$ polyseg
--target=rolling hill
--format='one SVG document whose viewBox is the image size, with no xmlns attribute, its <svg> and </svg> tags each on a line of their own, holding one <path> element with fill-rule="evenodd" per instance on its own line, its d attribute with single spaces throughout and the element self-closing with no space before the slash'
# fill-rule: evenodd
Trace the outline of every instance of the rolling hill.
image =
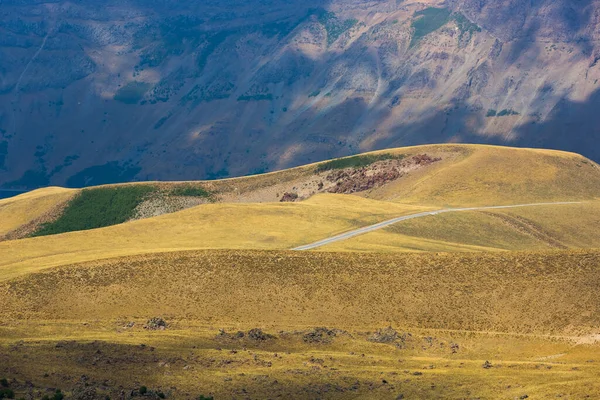
<svg viewBox="0 0 600 400">
<path fill-rule="evenodd" d="M 136 398 L 140 396 L 180 399 L 231 398 L 501 398 L 596 397 L 600 395 L 598 270 L 600 255 L 600 166 L 581 155 L 557 151 L 474 145 L 445 144 L 389 149 L 259 175 L 211 181 L 129 183 L 77 189 L 47 188 L 0 201 L 0 379 L 6 376 L 5 390 L 33 398 L 62 394 L 74 399 Z M 305 252 L 289 249 L 413 213 L 421 216 Z M 518 205 L 512 208 L 481 208 Z"/>
</svg>

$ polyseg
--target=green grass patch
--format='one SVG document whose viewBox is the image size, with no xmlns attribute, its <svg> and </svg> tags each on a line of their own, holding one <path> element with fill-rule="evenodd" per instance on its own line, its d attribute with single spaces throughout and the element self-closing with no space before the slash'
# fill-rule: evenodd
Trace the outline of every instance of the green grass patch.
<svg viewBox="0 0 600 400">
<path fill-rule="evenodd" d="M 469 35 L 469 39 L 475 32 L 481 32 L 481 28 L 476 24 L 467 19 L 463 14 L 459 13 L 454 13 L 452 17 L 460 31 L 460 39 L 462 39 L 464 35 Z"/>
<path fill-rule="evenodd" d="M 189 185 L 184 186 L 180 186 L 173 188 L 169 193 L 174 196 L 197 197 L 210 198 L 212 197 L 212 193 L 208 191 L 201 187 Z"/>
<path fill-rule="evenodd" d="M 156 190 L 153 186 L 147 186 L 136 185 L 120 187 L 85 189 L 69 203 L 63 213 L 56 221 L 45 224 L 31 236 L 42 236 L 106 227 L 126 222 L 133 217 L 135 208 L 150 194 Z"/>
<path fill-rule="evenodd" d="M 143 82 L 133 81 L 122 87 L 116 92 L 114 96 L 114 100 L 127 104 L 135 104 L 139 103 L 144 96 L 152 85 L 148 83 Z"/>
<path fill-rule="evenodd" d="M 415 12 L 412 24 L 413 32 L 413 36 L 411 40 L 410 47 L 412 47 L 418 43 L 425 36 L 437 30 L 448 23 L 450 21 L 451 11 L 445 8 L 438 8 L 430 7 L 421 11 Z"/>
<path fill-rule="evenodd" d="M 364 155 L 354 156 L 328 161 L 317 166 L 316 171 L 317 173 L 332 170 L 350 168 L 358 168 L 367 166 L 379 161 L 395 159 L 398 160 L 405 158 L 405 155 L 379 154 L 381 155 Z"/>
</svg>

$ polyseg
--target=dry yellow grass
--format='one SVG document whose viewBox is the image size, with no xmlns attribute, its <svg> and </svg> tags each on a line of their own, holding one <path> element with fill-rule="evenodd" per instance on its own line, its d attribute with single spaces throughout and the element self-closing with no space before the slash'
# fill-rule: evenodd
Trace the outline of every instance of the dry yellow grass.
<svg viewBox="0 0 600 400">
<path fill-rule="evenodd" d="M 589 201 L 579 204 L 547 205 L 500 210 L 457 212 L 436 215 L 401 222 L 387 228 L 319 248 L 320 251 L 372 251 L 376 252 L 405 251 L 460 251 L 547 250 L 565 248 L 600 248 L 600 201 Z"/>
<path fill-rule="evenodd" d="M 401 393 L 407 398 L 515 398 L 526 394 L 531 398 L 600 396 L 600 346 L 576 344 L 599 333 L 600 297 L 595 293 L 599 283 L 600 253 L 594 251 L 537 253 L 393 255 L 240 251 L 203 251 L 138 256 L 57 268 L 0 283 L 0 314 L 6 317 L 0 325 L 0 374 L 20 382 L 31 381 L 36 388 L 59 387 L 69 393 L 85 374 L 90 385 L 117 399 L 121 386 L 126 392 L 142 385 L 165 392 L 172 398 L 192 399 L 201 394 L 214 394 L 218 398 L 345 398 L 350 397 L 395 399 Z M 261 341 L 218 337 L 219 327 L 231 332 L 259 327 L 276 338 Z M 302 339 L 314 326 L 340 329 L 330 343 L 309 343 Z M 401 335 L 388 344 L 368 342 L 374 330 L 392 325 Z M 148 318 L 162 315 L 170 325 L 165 331 L 149 331 L 141 328 Z M 485 360 L 491 361 L 492 368 L 482 368 Z"/>
<path fill-rule="evenodd" d="M 353 196 L 327 194 L 315 196 L 307 201 L 299 203 L 239 204 L 208 204 L 175 213 L 100 229 L 5 242 L 0 243 L 0 280 L 36 271 L 44 268 L 97 259 L 152 252 L 197 249 L 287 249 L 336 234 L 397 216 L 419 212 L 427 208 L 376 201 Z"/>
<path fill-rule="evenodd" d="M 16 230 L 23 226 L 28 224 L 43 216 L 67 201 L 78 191 L 55 187 L 49 187 L 6 199 L 0 200 L 0 239 L 11 232 Z"/>
<path fill-rule="evenodd" d="M 409 148 L 413 151 L 442 156 L 443 161 L 369 193 L 369 197 L 377 199 L 436 206 L 467 206 L 500 205 L 577 200 L 588 200 L 600 198 L 600 167 L 595 163 L 577 154 L 550 150 L 528 149 L 519 149 L 507 147 L 472 145 L 432 145 Z"/>
<path fill-rule="evenodd" d="M 122 317 L 168 315 L 175 319 L 188 319 L 213 325 L 249 327 L 253 325 L 283 327 L 333 326 L 348 329 L 364 329 L 392 323 L 401 327 L 564 335 L 572 333 L 592 334 L 599 328 L 600 298 L 596 292 L 600 279 L 600 253 L 595 251 L 534 253 L 402 254 L 330 253 L 227 250 L 226 251 L 179 252 L 138 256 L 93 262 L 30 274 L 0 284 L 0 313 L 14 320 L 34 318 L 40 320 L 110 320 Z"/>
</svg>

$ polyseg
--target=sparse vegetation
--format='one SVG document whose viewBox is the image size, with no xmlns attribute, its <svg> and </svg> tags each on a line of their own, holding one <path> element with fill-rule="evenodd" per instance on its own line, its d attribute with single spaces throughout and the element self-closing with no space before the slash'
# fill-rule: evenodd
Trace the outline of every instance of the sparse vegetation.
<svg viewBox="0 0 600 400">
<path fill-rule="evenodd" d="M 486 114 L 486 117 L 500 117 L 511 116 L 520 115 L 518 112 L 511 109 L 504 109 L 498 112 L 497 111 L 493 109 L 489 109 Z"/>
<path fill-rule="evenodd" d="M 319 164 L 316 169 L 318 173 L 331 170 L 350 168 L 358 168 L 367 166 L 379 161 L 395 159 L 398 160 L 404 159 L 405 155 L 382 154 L 376 155 L 360 155 L 337 159 Z"/>
<path fill-rule="evenodd" d="M 43 225 L 33 236 L 43 236 L 75 231 L 94 229 L 122 223 L 132 218 L 135 208 L 151 193 L 155 190 L 153 186 L 139 185 L 131 185 L 127 186 L 85 189 L 71 201 L 57 220 Z"/>
<path fill-rule="evenodd" d="M 459 12 L 452 15 L 452 18 L 455 22 L 460 31 L 459 40 L 463 38 L 464 36 L 468 35 L 470 39 L 475 32 L 481 32 L 481 28 L 476 24 L 467 19 L 462 13 Z"/>
<path fill-rule="evenodd" d="M 212 198 L 213 194 L 205 189 L 199 186 L 191 185 L 186 185 L 184 186 L 177 186 L 170 190 L 170 194 L 174 196 L 196 197 L 200 197 L 209 199 Z"/>
<path fill-rule="evenodd" d="M 413 31 L 413 35 L 411 40 L 410 47 L 415 46 L 422 38 L 444 26 L 450 21 L 451 11 L 445 8 L 429 7 L 414 14 L 412 25 Z"/>
<path fill-rule="evenodd" d="M 140 102 L 152 85 L 148 83 L 143 82 L 133 81 L 122 87 L 116 92 L 114 96 L 114 100 L 127 104 L 136 104 Z"/>
<path fill-rule="evenodd" d="M 335 15 L 335 13 L 323 10 L 320 10 L 319 15 L 319 21 L 325 28 L 327 32 L 327 39 L 328 45 L 333 44 L 341 35 L 349 30 L 355 26 L 359 21 L 355 19 L 341 20 Z"/>
<path fill-rule="evenodd" d="M 273 100 L 273 95 L 269 93 L 268 94 L 264 94 L 246 95 L 239 96 L 237 100 L 240 101 L 256 101 Z"/>
<path fill-rule="evenodd" d="M 499 117 L 508 116 L 520 115 L 519 114 L 518 112 L 511 109 L 504 109 L 497 113 L 498 118 Z"/>
</svg>

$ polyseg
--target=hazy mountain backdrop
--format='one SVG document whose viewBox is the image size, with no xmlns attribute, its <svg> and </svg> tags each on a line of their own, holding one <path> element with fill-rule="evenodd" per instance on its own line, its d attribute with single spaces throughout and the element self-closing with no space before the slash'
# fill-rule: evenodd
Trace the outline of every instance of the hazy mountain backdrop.
<svg viewBox="0 0 600 400">
<path fill-rule="evenodd" d="M 132 180 L 215 178 L 263 172 L 378 148 L 440 142 L 475 142 L 565 149 L 600 160 L 600 23 L 600 0 L 369 0 L 118 0 L 0 0 L 0 187 L 29 188 L 51 184 L 77 186 Z"/>
</svg>

